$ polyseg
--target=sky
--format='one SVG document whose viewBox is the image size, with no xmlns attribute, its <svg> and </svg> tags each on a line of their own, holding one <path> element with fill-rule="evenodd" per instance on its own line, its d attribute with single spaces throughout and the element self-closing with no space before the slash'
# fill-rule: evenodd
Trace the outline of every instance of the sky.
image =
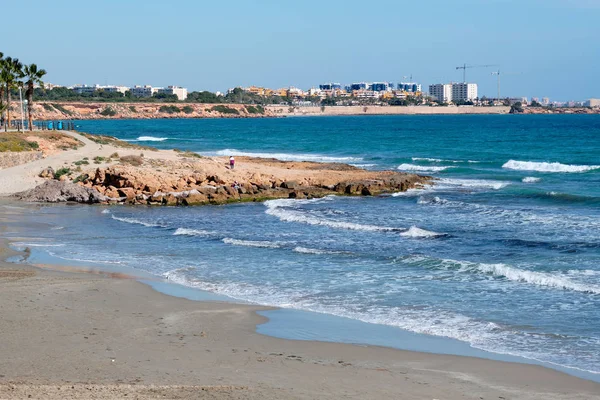
<svg viewBox="0 0 600 400">
<path fill-rule="evenodd" d="M 193 0 L 106 0 L 97 1 L 65 0 L 30 0 L 26 1 L 7 1 L 2 6 L 0 51 L 27 63 L 35 63 L 48 71 L 46 81 L 62 85 L 85 84 L 184 86 L 191 90 L 224 91 L 235 86 L 296 87 L 307 89 L 326 82 L 401 81 L 411 76 L 425 88 L 430 84 L 462 81 L 462 71 L 455 68 L 461 64 L 497 66 L 467 69 L 467 81 L 479 84 L 479 96 L 496 97 L 498 78 L 490 73 L 499 70 L 501 96 L 547 97 L 559 101 L 600 98 L 600 0 L 300 0 L 239 0 L 217 1 Z"/>
</svg>

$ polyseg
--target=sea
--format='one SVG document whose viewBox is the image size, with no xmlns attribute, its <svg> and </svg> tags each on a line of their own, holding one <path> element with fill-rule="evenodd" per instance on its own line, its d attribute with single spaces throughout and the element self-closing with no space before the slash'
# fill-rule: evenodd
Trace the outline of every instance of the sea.
<svg viewBox="0 0 600 400">
<path fill-rule="evenodd" d="M 12 246 L 30 251 L 27 262 L 132 271 L 157 289 L 190 298 L 245 302 L 281 308 L 265 312 L 271 321 L 258 327 L 258 332 L 296 339 L 336 341 L 536 363 L 600 381 L 600 115 L 466 115 L 462 116 L 366 116 L 259 119 L 104 120 L 75 122 L 78 130 L 165 149 L 177 148 L 205 155 L 271 157 L 283 160 L 339 162 L 375 170 L 388 169 L 435 176 L 434 185 L 379 197 L 352 197 L 332 196 L 311 200 L 274 200 L 266 202 L 197 207 L 171 207 L 50 205 L 23 207 L 19 212 L 29 229 L 5 229 L 2 236 L 19 238 Z"/>
</svg>

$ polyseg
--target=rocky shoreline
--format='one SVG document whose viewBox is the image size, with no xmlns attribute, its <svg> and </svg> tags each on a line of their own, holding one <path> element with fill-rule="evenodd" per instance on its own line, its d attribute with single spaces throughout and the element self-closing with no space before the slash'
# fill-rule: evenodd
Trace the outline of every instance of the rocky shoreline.
<svg viewBox="0 0 600 400">
<path fill-rule="evenodd" d="M 297 163 L 283 163 L 285 165 L 301 164 L 304 171 L 314 171 L 316 175 L 312 179 L 294 180 L 282 180 L 275 177 L 267 177 L 254 174 L 253 179 L 242 181 L 232 180 L 230 177 L 204 173 L 199 165 L 187 161 L 178 166 L 173 165 L 169 172 L 159 171 L 154 173 L 145 166 L 118 165 L 96 169 L 93 174 L 83 173 L 71 181 L 67 175 L 61 179 L 54 179 L 55 171 L 46 169 L 40 175 L 50 179 L 35 188 L 14 195 L 17 199 L 33 202 L 59 202 L 72 201 L 82 203 L 119 203 L 137 205 L 187 206 L 194 205 L 221 204 L 236 202 L 252 202 L 283 198 L 306 199 L 323 197 L 329 195 L 373 196 L 416 188 L 429 183 L 433 178 L 391 171 L 365 171 L 345 164 Z M 329 172 L 336 172 L 342 179 L 324 179 L 319 175 L 325 175 Z M 282 163 L 277 160 L 267 160 L 276 163 Z"/>
</svg>

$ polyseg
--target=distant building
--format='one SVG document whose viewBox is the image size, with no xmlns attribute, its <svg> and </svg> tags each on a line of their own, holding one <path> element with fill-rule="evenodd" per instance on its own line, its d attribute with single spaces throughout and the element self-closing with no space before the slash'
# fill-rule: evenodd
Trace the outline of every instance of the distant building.
<svg viewBox="0 0 600 400">
<path fill-rule="evenodd" d="M 459 101 L 472 101 L 478 98 L 478 89 L 477 84 L 471 83 L 452 83 L 452 101 L 456 102 Z"/>
<path fill-rule="evenodd" d="M 590 99 L 585 102 L 585 106 L 590 107 L 600 107 L 600 99 Z"/>
<path fill-rule="evenodd" d="M 166 88 L 157 88 L 157 92 L 162 94 L 171 95 L 176 95 L 179 101 L 184 100 L 187 98 L 187 89 L 185 88 L 180 87 L 176 86 L 169 86 Z"/>
<path fill-rule="evenodd" d="M 327 83 L 319 85 L 319 89 L 322 90 L 338 90 L 342 89 L 342 88 L 341 84 L 337 83 Z"/>
<path fill-rule="evenodd" d="M 430 96 L 441 102 L 447 103 L 452 101 L 452 84 L 433 84 L 429 86 L 429 92 Z"/>
<path fill-rule="evenodd" d="M 402 82 L 397 84 L 397 89 L 401 91 L 412 93 L 422 92 L 422 88 L 421 84 L 416 83 L 412 82 Z"/>
<path fill-rule="evenodd" d="M 369 90 L 376 92 L 384 92 L 391 91 L 394 85 L 388 82 L 374 82 L 369 85 Z"/>
<path fill-rule="evenodd" d="M 123 86 L 103 86 L 99 88 L 107 92 L 119 92 L 125 94 L 129 89 L 129 87 Z"/>
<path fill-rule="evenodd" d="M 100 85 L 87 86 L 89 85 L 76 85 L 71 88 L 75 93 L 80 94 L 93 94 L 96 90 L 100 89 Z"/>
<path fill-rule="evenodd" d="M 365 82 L 361 82 L 359 83 L 352 83 L 349 87 L 348 91 L 362 90 L 366 90 L 369 88 L 369 84 Z"/>
<path fill-rule="evenodd" d="M 543 97 L 545 98 L 542 98 L 541 104 L 545 106 L 548 106 L 550 103 L 550 101 L 548 97 Z"/>
<path fill-rule="evenodd" d="M 152 95 L 158 91 L 158 88 L 155 88 L 149 85 L 140 86 L 136 85 L 130 89 L 131 95 L 133 97 L 152 97 Z"/>
</svg>

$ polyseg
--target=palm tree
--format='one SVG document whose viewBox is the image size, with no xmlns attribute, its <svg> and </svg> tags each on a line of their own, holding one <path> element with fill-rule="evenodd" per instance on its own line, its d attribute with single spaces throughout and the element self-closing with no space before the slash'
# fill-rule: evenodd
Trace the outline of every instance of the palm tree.
<svg viewBox="0 0 600 400">
<path fill-rule="evenodd" d="M 7 117 L 6 121 L 5 130 L 6 131 L 11 122 L 10 113 L 11 90 L 18 87 L 20 82 L 19 81 L 24 75 L 22 70 L 23 66 L 19 59 L 8 57 L 3 60 L 2 70 L 0 73 L 0 80 L 5 84 L 6 98 L 6 113 Z"/>
<path fill-rule="evenodd" d="M 38 83 L 42 89 L 45 85 L 41 79 L 47 72 L 43 69 L 38 69 L 37 64 L 31 64 L 29 65 L 25 65 L 23 72 L 27 81 L 25 82 L 27 86 L 26 93 L 27 100 L 27 104 L 28 120 L 29 130 L 32 131 L 32 111 L 33 101 L 34 85 Z"/>
</svg>

